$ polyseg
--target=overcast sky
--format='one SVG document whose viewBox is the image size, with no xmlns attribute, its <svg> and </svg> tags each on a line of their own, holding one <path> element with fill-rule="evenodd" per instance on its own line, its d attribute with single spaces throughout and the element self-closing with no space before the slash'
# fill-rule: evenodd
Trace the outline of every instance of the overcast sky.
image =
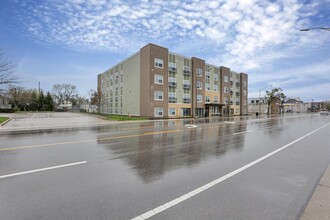
<svg viewBox="0 0 330 220">
<path fill-rule="evenodd" d="M 216 1 L 188 0 L 176 1 L 145 0 L 0 0 L 0 47 L 6 51 L 6 56 L 17 64 L 17 70 L 22 82 L 20 86 L 37 89 L 39 81 L 44 91 L 50 91 L 54 84 L 69 83 L 76 85 L 81 95 L 86 96 L 90 89 L 96 89 L 96 79 L 97 75 L 134 53 L 149 42 L 167 47 L 170 51 L 190 57 L 194 56 L 204 59 L 208 63 L 220 66 L 226 66 L 237 72 L 249 73 L 249 97 L 258 97 L 259 89 L 264 94 L 265 87 L 281 87 L 289 97 L 300 97 L 305 101 L 330 99 L 330 31 L 320 30 L 312 30 L 308 32 L 302 32 L 298 29 L 310 27 L 330 27 L 330 0 L 307 1 L 289 0 L 270 1 L 260 0 L 220 0 Z"/>
</svg>

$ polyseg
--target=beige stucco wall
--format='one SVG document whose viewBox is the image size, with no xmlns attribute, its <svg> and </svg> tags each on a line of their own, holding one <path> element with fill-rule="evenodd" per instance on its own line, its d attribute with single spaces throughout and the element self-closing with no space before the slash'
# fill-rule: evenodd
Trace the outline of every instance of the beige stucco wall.
<svg viewBox="0 0 330 220">
<path fill-rule="evenodd" d="M 140 53 L 137 53 L 136 55 L 130 58 L 126 61 L 123 64 L 123 115 L 140 115 Z"/>
<path fill-rule="evenodd" d="M 176 110 L 176 115 L 174 116 L 169 116 L 170 118 L 181 117 L 182 117 L 181 113 L 181 109 L 184 108 L 190 108 L 191 110 L 191 104 L 175 103 L 169 103 L 168 106 L 168 108 L 175 108 Z"/>
</svg>

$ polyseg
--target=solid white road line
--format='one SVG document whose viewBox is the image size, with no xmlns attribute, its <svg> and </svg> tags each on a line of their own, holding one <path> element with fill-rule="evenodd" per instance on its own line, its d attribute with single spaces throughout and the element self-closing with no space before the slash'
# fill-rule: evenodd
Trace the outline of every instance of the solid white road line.
<svg viewBox="0 0 330 220">
<path fill-rule="evenodd" d="M 249 163 L 244 166 L 233 171 L 221 177 L 190 192 L 169 202 L 159 206 L 154 209 L 132 219 L 133 220 L 141 220 L 147 219 L 161 212 L 165 211 L 165 210 L 182 202 L 218 184 L 243 171 L 258 163 L 285 149 L 305 138 L 329 125 L 330 123 L 327 124 L 293 141 L 288 144 L 283 146 L 272 152 L 256 160 Z"/>
<path fill-rule="evenodd" d="M 21 175 L 33 173 L 38 172 L 54 169 L 66 167 L 71 166 L 83 164 L 88 162 L 86 161 L 80 161 L 82 162 L 78 162 L 67 164 L 55 166 L 44 168 L 38 169 L 27 171 L 16 173 L 4 175 L 0 176 L 0 179 L 16 176 Z"/>
</svg>

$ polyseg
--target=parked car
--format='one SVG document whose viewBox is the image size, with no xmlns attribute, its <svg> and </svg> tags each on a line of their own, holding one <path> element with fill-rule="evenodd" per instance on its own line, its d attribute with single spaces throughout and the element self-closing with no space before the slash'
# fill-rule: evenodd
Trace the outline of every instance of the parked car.
<svg viewBox="0 0 330 220">
<path fill-rule="evenodd" d="M 329 112 L 326 110 L 320 110 L 320 115 L 329 115 Z"/>
</svg>

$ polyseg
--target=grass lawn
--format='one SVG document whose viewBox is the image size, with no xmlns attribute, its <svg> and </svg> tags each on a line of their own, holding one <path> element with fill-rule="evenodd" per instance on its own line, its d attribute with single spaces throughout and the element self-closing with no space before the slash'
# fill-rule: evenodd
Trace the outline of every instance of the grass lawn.
<svg viewBox="0 0 330 220">
<path fill-rule="evenodd" d="M 111 120 L 122 121 L 137 120 L 146 120 L 145 118 L 137 117 L 131 117 L 119 115 L 108 115 L 107 114 L 106 119 Z"/>
<path fill-rule="evenodd" d="M 10 118 L 4 117 L 0 117 L 0 124 L 4 122 Z"/>
</svg>

